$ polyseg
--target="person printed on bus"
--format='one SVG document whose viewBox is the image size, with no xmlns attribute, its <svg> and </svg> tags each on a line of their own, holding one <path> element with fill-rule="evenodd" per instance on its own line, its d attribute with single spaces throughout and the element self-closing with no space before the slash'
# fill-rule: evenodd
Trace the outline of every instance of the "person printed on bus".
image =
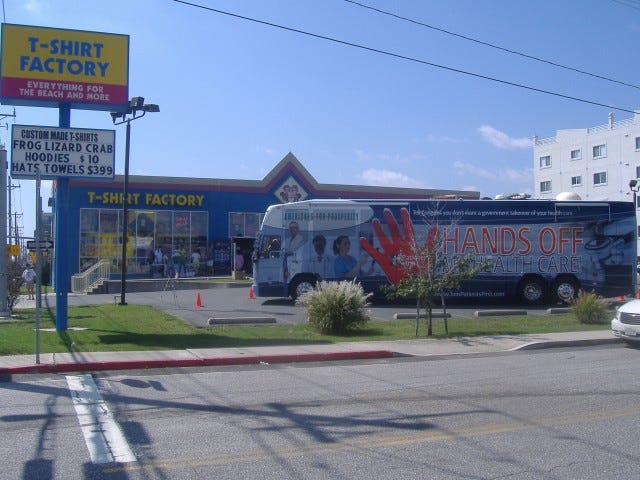
<svg viewBox="0 0 640 480">
<path fill-rule="evenodd" d="M 374 270 L 373 263 L 367 272 L 363 271 L 362 267 L 367 263 L 369 259 L 368 255 L 364 254 L 361 256 L 359 260 L 349 254 L 351 243 L 347 235 L 340 235 L 335 240 L 333 244 L 333 251 L 336 256 L 334 263 L 334 273 L 337 278 L 355 278 L 361 276 L 371 275 Z"/>
<path fill-rule="evenodd" d="M 305 239 L 299 232 L 299 226 L 296 221 L 292 221 L 289 225 L 289 235 L 286 239 L 285 244 L 285 255 L 292 255 L 305 243 Z"/>
<path fill-rule="evenodd" d="M 326 238 L 322 235 L 318 233 L 312 240 L 314 251 L 310 258 L 309 269 L 312 272 L 317 274 L 322 278 L 331 278 L 333 275 L 333 262 L 329 255 L 325 254 L 326 242 Z"/>
</svg>

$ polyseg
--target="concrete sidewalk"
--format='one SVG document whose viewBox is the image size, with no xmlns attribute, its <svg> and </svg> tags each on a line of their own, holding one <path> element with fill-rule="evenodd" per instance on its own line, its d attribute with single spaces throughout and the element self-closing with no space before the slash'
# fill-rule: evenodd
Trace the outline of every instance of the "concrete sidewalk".
<svg viewBox="0 0 640 480">
<path fill-rule="evenodd" d="M 401 356 L 430 357 L 505 352 L 527 349 L 576 346 L 597 345 L 622 342 L 608 330 L 597 331 L 485 337 L 464 337 L 449 339 L 422 339 L 398 341 L 362 342 L 350 342 L 327 344 L 233 348 L 197 349 L 157 351 L 48 353 L 40 355 L 39 363 L 34 355 L 0 356 L 0 374 L 50 373 L 160 368 L 283 363 L 388 358 Z"/>
</svg>

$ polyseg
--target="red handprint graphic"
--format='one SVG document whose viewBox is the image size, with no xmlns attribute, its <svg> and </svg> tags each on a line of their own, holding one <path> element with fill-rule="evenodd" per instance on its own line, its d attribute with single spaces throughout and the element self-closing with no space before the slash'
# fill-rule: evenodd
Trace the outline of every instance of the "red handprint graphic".
<svg viewBox="0 0 640 480">
<path fill-rule="evenodd" d="M 380 265 L 390 282 L 397 283 L 404 277 L 411 272 L 411 268 L 406 265 L 400 264 L 397 257 L 410 258 L 416 255 L 417 247 L 413 226 L 409 212 L 406 208 L 402 208 L 400 212 L 403 228 L 403 233 L 401 233 L 397 222 L 393 214 L 389 209 L 385 209 L 383 214 L 387 224 L 391 238 L 387 236 L 383 230 L 380 222 L 377 218 L 372 221 L 372 225 L 381 247 L 381 251 L 377 250 L 367 239 L 360 237 L 360 246 L 371 255 Z M 437 234 L 437 227 L 431 227 L 424 242 L 428 252 L 433 251 Z"/>
</svg>

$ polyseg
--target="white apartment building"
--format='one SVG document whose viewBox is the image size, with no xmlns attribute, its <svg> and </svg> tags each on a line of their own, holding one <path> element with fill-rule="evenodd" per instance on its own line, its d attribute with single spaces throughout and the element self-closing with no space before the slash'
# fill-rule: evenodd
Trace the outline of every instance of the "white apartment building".
<svg viewBox="0 0 640 480">
<path fill-rule="evenodd" d="M 558 130 L 555 137 L 544 139 L 534 138 L 534 198 L 553 199 L 562 193 L 575 193 L 583 200 L 612 200 L 632 201 L 636 196 L 636 217 L 640 203 L 640 193 L 636 193 L 640 185 L 640 113 L 636 113 L 633 117 L 619 121 L 614 121 L 614 116 L 610 112 L 607 124 L 590 128 Z M 630 181 L 638 179 L 635 193 L 630 186 Z M 640 252 L 640 230 L 639 237 L 638 252 Z"/>
</svg>

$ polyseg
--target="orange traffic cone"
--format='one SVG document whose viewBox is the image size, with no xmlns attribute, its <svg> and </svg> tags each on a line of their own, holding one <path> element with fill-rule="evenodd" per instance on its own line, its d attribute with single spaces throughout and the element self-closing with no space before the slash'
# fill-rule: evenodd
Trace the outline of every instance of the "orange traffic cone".
<svg viewBox="0 0 640 480">
<path fill-rule="evenodd" d="M 202 308 L 203 306 L 201 299 L 200 291 L 199 293 L 198 291 L 196 298 L 195 304 L 195 308 Z"/>
<path fill-rule="evenodd" d="M 640 289 L 639 289 L 636 296 L 637 299 L 640 299 Z"/>
<path fill-rule="evenodd" d="M 250 286 L 248 297 L 248 299 L 252 300 L 255 299 L 254 292 L 253 294 L 253 290 Z"/>
</svg>

